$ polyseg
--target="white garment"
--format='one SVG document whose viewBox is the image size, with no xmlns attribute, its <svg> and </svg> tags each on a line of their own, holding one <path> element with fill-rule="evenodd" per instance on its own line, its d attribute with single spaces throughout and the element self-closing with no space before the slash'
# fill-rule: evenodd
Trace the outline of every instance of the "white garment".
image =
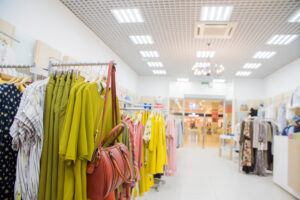
<svg viewBox="0 0 300 200">
<path fill-rule="evenodd" d="M 13 138 L 12 143 L 12 147 L 14 150 L 18 150 L 16 173 L 16 179 L 14 191 L 15 199 L 20 200 L 36 200 L 38 197 L 39 180 L 40 170 L 40 161 L 43 143 L 43 114 L 46 88 L 48 81 L 48 79 L 42 81 L 38 81 L 28 86 L 25 90 L 22 96 L 19 108 L 14 121 L 10 129 L 10 134 Z"/>
<path fill-rule="evenodd" d="M 276 120 L 276 111 L 274 105 L 272 105 L 266 108 L 265 117 L 267 120 Z"/>
<path fill-rule="evenodd" d="M 14 64 L 16 63 L 15 54 L 13 50 L 10 46 L 5 44 L 1 42 L 0 45 L 0 63 L 1 65 L 6 64 Z"/>
<path fill-rule="evenodd" d="M 287 126 L 286 111 L 286 105 L 284 104 L 280 104 L 278 108 L 278 113 L 277 122 L 279 127 L 278 127 L 280 132 L 282 132 L 283 129 Z"/>
<path fill-rule="evenodd" d="M 293 92 L 292 96 L 291 101 L 291 107 L 300 107 L 300 88 L 298 88 Z"/>
</svg>

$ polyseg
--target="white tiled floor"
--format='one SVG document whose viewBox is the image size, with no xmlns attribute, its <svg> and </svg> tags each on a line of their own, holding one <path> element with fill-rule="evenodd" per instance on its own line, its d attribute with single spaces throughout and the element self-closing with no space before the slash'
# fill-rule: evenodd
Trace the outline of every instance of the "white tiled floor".
<svg viewBox="0 0 300 200">
<path fill-rule="evenodd" d="M 229 200 L 289 200 L 296 199 L 278 186 L 273 183 L 272 176 L 265 177 L 261 177 L 254 175 L 247 175 L 241 172 L 239 174 L 237 167 L 237 163 L 228 160 L 225 156 L 221 158 L 218 155 L 218 149 L 214 148 L 203 149 L 198 147 L 185 147 L 177 151 L 178 167 L 178 171 L 176 177 L 165 177 L 162 179 L 166 180 L 166 184 L 161 186 L 159 192 L 152 189 L 142 198 L 138 199 L 149 200 Z"/>
</svg>

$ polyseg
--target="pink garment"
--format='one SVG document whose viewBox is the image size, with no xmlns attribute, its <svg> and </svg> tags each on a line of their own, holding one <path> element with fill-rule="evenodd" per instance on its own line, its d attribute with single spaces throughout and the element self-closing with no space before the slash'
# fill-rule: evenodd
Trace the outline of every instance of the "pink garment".
<svg viewBox="0 0 300 200">
<path fill-rule="evenodd" d="M 143 139 L 144 127 L 142 123 L 141 122 L 137 122 L 139 123 L 135 126 L 135 140 L 136 152 L 138 167 L 139 170 L 141 170 L 142 166 L 142 161 L 143 145 Z"/>
<path fill-rule="evenodd" d="M 166 137 L 168 141 L 168 163 L 167 167 L 166 176 L 174 176 L 176 172 L 177 168 L 176 159 L 176 151 L 177 135 L 177 131 L 176 124 L 175 120 L 171 119 L 168 119 L 166 125 Z"/>
<path fill-rule="evenodd" d="M 139 122 L 135 125 L 130 119 L 126 119 L 123 121 L 127 124 L 130 137 L 130 140 L 131 144 L 130 144 L 133 157 L 133 162 L 136 174 L 136 181 L 140 181 L 140 176 L 139 172 L 142 167 L 142 162 L 143 140 L 142 136 L 143 138 L 144 127 L 141 122 Z"/>
</svg>

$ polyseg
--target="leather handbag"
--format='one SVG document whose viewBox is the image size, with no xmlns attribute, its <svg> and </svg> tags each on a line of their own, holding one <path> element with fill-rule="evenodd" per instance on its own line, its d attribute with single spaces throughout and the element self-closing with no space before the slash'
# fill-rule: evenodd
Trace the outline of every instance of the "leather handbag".
<svg viewBox="0 0 300 200">
<path fill-rule="evenodd" d="M 96 200 L 102 200 L 112 195 L 110 194 L 116 189 L 118 189 L 121 184 L 125 184 L 124 187 L 128 189 L 128 185 L 131 185 L 133 181 L 132 178 L 133 177 L 130 162 L 129 150 L 124 144 L 115 142 L 124 129 L 124 125 L 118 122 L 118 117 L 116 95 L 115 72 L 116 70 L 113 62 L 110 62 L 108 72 L 104 104 L 104 109 L 103 107 L 100 135 L 100 141 L 98 146 L 95 150 L 91 161 L 87 167 L 87 195 L 89 199 Z M 107 135 L 102 142 L 102 139 L 104 122 L 106 110 L 107 100 L 109 92 L 110 79 L 111 81 L 112 107 L 112 119 L 114 127 Z M 112 141 L 109 143 L 109 147 L 104 148 L 103 145 L 107 143 L 108 139 L 113 137 Z M 98 125 L 97 127 L 96 134 L 98 133 Z"/>
</svg>

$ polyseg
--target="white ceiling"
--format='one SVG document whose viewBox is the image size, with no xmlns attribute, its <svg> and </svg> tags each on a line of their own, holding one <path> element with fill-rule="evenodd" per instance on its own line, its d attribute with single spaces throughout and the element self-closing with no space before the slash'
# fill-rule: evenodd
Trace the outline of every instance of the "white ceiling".
<svg viewBox="0 0 300 200">
<path fill-rule="evenodd" d="M 280 46 L 266 45 L 266 43 L 273 34 L 300 34 L 300 23 L 288 23 L 287 20 L 300 6 L 300 0 L 187 0 L 61 0 L 68 8 L 92 30 L 114 51 L 123 59 L 140 75 L 153 75 L 151 69 L 147 64 L 147 61 L 162 61 L 168 75 L 174 78 L 183 77 L 189 77 L 194 80 L 201 80 L 201 77 L 195 77 L 191 69 L 195 62 L 205 61 L 205 59 L 196 58 L 196 50 L 207 50 L 207 43 L 211 42 L 210 50 L 216 51 L 215 57 L 211 60 L 214 63 L 222 64 L 226 67 L 224 77 L 228 79 L 235 77 L 235 71 L 242 70 L 243 64 L 251 62 L 258 62 L 252 58 L 256 51 L 275 51 L 278 53 L 269 60 L 257 60 L 263 64 L 259 69 L 255 70 L 249 78 L 262 78 L 295 59 L 300 57 L 300 37 L 290 44 L 285 46 Z M 217 6 L 229 5 L 234 6 L 230 21 L 239 22 L 232 39 L 194 39 L 194 30 L 195 22 L 200 20 L 200 16 L 201 6 Z M 139 8 L 144 19 L 144 23 L 130 24 L 119 24 L 109 10 L 116 8 Z M 128 35 L 151 35 L 154 41 L 154 45 L 134 45 Z M 148 59 L 142 58 L 139 52 L 141 50 L 155 50 L 159 52 L 160 58 L 152 58 Z"/>
</svg>

